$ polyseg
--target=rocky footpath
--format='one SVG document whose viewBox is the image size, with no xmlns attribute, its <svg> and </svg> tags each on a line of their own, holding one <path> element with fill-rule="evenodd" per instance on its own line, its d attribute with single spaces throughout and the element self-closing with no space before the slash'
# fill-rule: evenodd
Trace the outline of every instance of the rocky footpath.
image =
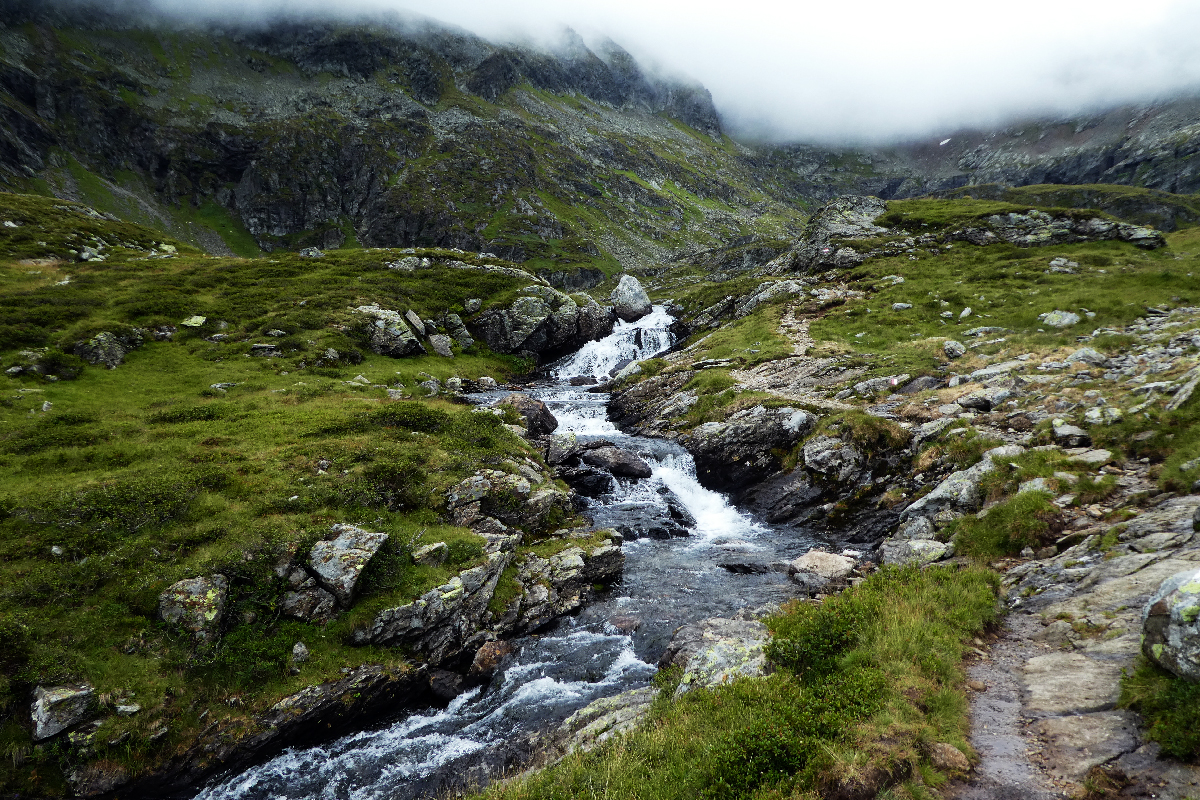
<svg viewBox="0 0 1200 800">
<path fill-rule="evenodd" d="M 1200 768 L 1159 757 L 1159 744 L 1144 739 L 1138 713 L 1118 707 L 1121 676 L 1133 670 L 1161 585 L 1179 574 L 1193 575 L 1200 566 L 1200 542 L 1195 531 L 1200 495 L 1163 495 L 1152 500 L 1127 522 L 1117 524 L 1085 516 L 1078 518 L 1070 538 L 1078 542 L 1047 558 L 1006 565 L 1005 582 L 1011 611 L 996 642 L 986 650 L 979 649 L 968 670 L 972 697 L 972 743 L 981 758 L 969 783 L 949 795 L 960 798 L 1053 797 L 1080 794 L 1084 785 L 1115 787 L 1120 795 L 1183 799 L 1200 793 Z M 1145 491 L 1144 472 L 1135 472 L 1125 491 Z"/>
</svg>

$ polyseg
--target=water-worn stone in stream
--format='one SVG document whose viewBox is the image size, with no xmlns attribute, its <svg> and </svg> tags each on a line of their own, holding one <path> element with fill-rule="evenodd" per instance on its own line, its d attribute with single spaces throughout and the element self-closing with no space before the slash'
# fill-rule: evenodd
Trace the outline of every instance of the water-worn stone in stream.
<svg viewBox="0 0 1200 800">
<path fill-rule="evenodd" d="M 637 705 L 612 698 L 649 688 L 655 662 L 680 624 L 717 617 L 730 618 L 747 609 L 782 603 L 797 596 L 797 589 L 782 572 L 740 575 L 721 569 L 720 562 L 749 558 L 788 563 L 818 544 L 810 530 L 765 526 L 698 484 L 690 455 L 674 442 L 624 436 L 605 415 L 606 396 L 570 386 L 570 377 L 606 375 L 618 359 L 647 357 L 669 346 L 668 317 L 657 309 L 634 325 L 619 323 L 612 339 L 591 344 L 562 366 L 556 383 L 527 390 L 557 417 L 559 428 L 543 442 L 557 469 L 575 469 L 572 459 L 600 441 L 638 456 L 652 470 L 649 478 L 610 477 L 609 490 L 595 499 L 579 500 L 597 528 L 637 527 L 677 530 L 687 536 L 661 539 L 624 536 L 625 569 L 618 585 L 598 592 L 584 566 L 604 555 L 570 547 L 550 557 L 512 563 L 534 602 L 537 589 L 546 589 L 546 617 L 526 616 L 522 599 L 514 627 L 497 636 L 542 626 L 538 635 L 480 647 L 467 682 L 491 680 L 462 692 L 447 707 L 413 714 L 380 729 L 362 731 L 308 750 L 295 749 L 207 789 L 204 800 L 262 797 L 301 798 L 361 793 L 398 799 L 435 796 L 524 768 L 539 751 L 545 734 L 594 701 L 608 699 L 606 711 L 574 719 L 584 739 L 628 723 Z M 515 524 L 538 491 L 562 494 L 514 475 L 482 470 L 450 491 L 449 511 L 456 519 L 473 525 L 508 514 Z M 478 608 L 486 583 L 469 593 L 466 577 L 462 589 L 446 584 L 428 605 L 448 599 Z M 597 600 L 581 609 L 574 596 L 593 591 Z M 496 391 L 474 399 L 495 403 L 503 394 Z M 567 611 L 576 616 L 554 622 L 553 615 Z M 505 552 L 499 533 L 488 539 Z"/>
</svg>

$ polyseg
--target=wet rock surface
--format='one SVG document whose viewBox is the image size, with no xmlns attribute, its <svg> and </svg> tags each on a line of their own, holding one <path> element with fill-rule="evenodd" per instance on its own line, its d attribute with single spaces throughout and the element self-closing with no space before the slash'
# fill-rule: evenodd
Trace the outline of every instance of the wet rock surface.
<svg viewBox="0 0 1200 800">
<path fill-rule="evenodd" d="M 1026 562 L 1009 569 L 1004 577 L 1012 610 L 996 643 L 968 667 L 968 678 L 987 689 L 972 698 L 972 744 L 982 757 L 969 785 L 960 786 L 949 796 L 959 798 L 1052 797 L 1078 791 L 1095 768 L 1119 774 L 1127 785 L 1124 795 L 1183 799 L 1195 795 L 1200 782 L 1200 768 L 1157 758 L 1158 746 L 1143 739 L 1138 714 L 1117 708 L 1122 673 L 1131 669 L 1142 644 L 1142 613 L 1167 581 L 1166 595 L 1200 567 L 1200 545 L 1191 526 L 1200 496 L 1166 497 L 1140 511 L 1117 535 L 1118 544 L 1101 551 L 1100 538 L 1114 525 L 1096 521 L 1082 531 L 1084 538 L 1051 558 Z"/>
<path fill-rule="evenodd" d="M 626 322 L 632 322 L 642 318 L 651 312 L 652 308 L 651 302 L 645 290 L 637 279 L 631 275 L 625 274 L 621 278 L 617 286 L 611 294 L 610 299 L 615 315 Z"/>
</svg>

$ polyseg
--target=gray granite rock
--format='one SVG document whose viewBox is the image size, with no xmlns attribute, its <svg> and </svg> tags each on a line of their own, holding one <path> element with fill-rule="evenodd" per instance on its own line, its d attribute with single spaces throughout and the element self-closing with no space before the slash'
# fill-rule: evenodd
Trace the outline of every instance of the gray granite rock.
<svg viewBox="0 0 1200 800">
<path fill-rule="evenodd" d="M 1200 569 L 1178 573 L 1164 581 L 1150 598 L 1142 613 L 1143 631 L 1142 652 L 1151 661 L 1181 677 L 1194 682 L 1200 682 Z"/>
<path fill-rule="evenodd" d="M 198 577 L 179 581 L 168 588 L 159 596 L 159 617 L 168 624 L 179 627 L 191 634 L 196 644 L 210 644 L 216 641 L 227 600 L 229 583 L 224 575 L 216 574 L 209 577 Z"/>
<path fill-rule="evenodd" d="M 331 529 L 338 535 L 334 540 L 316 542 L 310 551 L 309 565 L 324 588 L 334 595 L 342 607 L 348 608 L 353 602 L 358 579 L 372 558 L 389 537 L 387 533 L 369 532 L 355 525 L 337 524 Z"/>
<path fill-rule="evenodd" d="M 649 314 L 652 310 L 652 305 L 650 299 L 638 280 L 631 275 L 624 274 L 611 294 L 610 299 L 614 312 L 618 317 L 626 322 L 633 322 Z"/>
<path fill-rule="evenodd" d="M 35 690 L 31 711 L 34 741 L 42 741 L 74 727 L 85 721 L 95 714 L 98 702 L 93 687 L 86 685 L 47 687 L 38 686 Z"/>
</svg>

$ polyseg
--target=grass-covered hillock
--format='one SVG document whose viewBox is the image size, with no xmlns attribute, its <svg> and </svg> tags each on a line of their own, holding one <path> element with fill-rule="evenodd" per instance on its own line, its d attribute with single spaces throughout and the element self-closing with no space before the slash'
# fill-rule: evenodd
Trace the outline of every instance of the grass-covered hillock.
<svg viewBox="0 0 1200 800">
<path fill-rule="evenodd" d="M 432 355 L 395 359 L 372 354 L 353 306 L 374 304 L 435 319 L 477 297 L 485 308 L 511 300 L 528 279 L 447 266 L 456 260 L 514 266 L 453 251 L 333 250 L 320 257 L 210 258 L 150 230 L 98 217 L 79 206 L 40 198 L 0 195 L 0 218 L 20 225 L 0 228 L 0 429 L 0 782 L 6 793 L 67 794 L 61 771 L 76 760 L 66 742 L 35 747 L 27 725 L 32 688 L 85 682 L 95 688 L 103 713 L 88 757 L 137 777 L 187 749 L 203 729 L 236 727 L 299 688 L 337 678 L 363 663 L 408 670 L 404 650 L 349 645 L 349 635 L 382 608 L 405 604 L 484 560 L 484 539 L 447 521 L 446 491 L 482 467 L 516 474 L 541 464 L 539 455 L 504 424 L 517 418 L 478 412 L 418 385 L 431 379 L 507 379 L 529 365 L 476 344 L 448 359 Z M 279 606 L 288 582 L 276 572 L 280 561 L 302 561 L 309 548 L 342 521 L 390 535 L 360 580 L 355 606 L 325 626 L 285 619 Z M 158 619 L 159 595 L 176 580 L 214 574 L 229 578 L 229 596 L 218 646 L 202 649 Z M 113 331 L 139 333 L 141 342 L 112 370 L 70 354 L 75 342 Z M 445 541 L 448 556 L 439 566 L 413 563 L 412 550 Z M 526 544 L 544 558 L 568 544 L 535 532 Z M 78 262 L 71 246 L 84 240 L 102 257 Z M 387 266 L 401 258 L 429 259 L 429 266 L 408 271 Z M 304 642 L 312 655 L 293 670 L 294 643 Z M 112 713 L 118 703 L 141 706 L 132 717 Z M 273 356 L 250 355 L 259 343 L 273 344 Z"/>
<path fill-rule="evenodd" d="M 1200 220 L 1200 200 L 1194 195 L 1184 195 L 1136 186 L 1124 186 L 1109 184 L 1064 185 L 1044 184 L 1010 187 L 992 184 L 970 186 L 944 193 L 945 197 L 1000 201 L 1026 206 L 1096 209 L 1133 223 L 1150 225 L 1166 232 L 1193 225 Z"/>
<path fill-rule="evenodd" d="M 927 796 L 920 787 L 939 787 L 951 776 L 933 769 L 925 755 L 934 743 L 948 743 L 968 754 L 964 676 L 960 662 L 971 641 L 997 618 L 998 577 L 982 568 L 887 569 L 823 603 L 796 603 L 766 622 L 774 635 L 767 652 L 777 671 L 765 679 L 746 679 L 712 690 L 695 690 L 674 698 L 670 672 L 660 675 L 664 689 L 643 726 L 588 753 L 575 753 L 541 773 L 492 788 L 483 797 L 540 800 L 586 797 L 657 799 L 873 796 L 894 782 L 907 781 L 913 797 Z"/>
</svg>

